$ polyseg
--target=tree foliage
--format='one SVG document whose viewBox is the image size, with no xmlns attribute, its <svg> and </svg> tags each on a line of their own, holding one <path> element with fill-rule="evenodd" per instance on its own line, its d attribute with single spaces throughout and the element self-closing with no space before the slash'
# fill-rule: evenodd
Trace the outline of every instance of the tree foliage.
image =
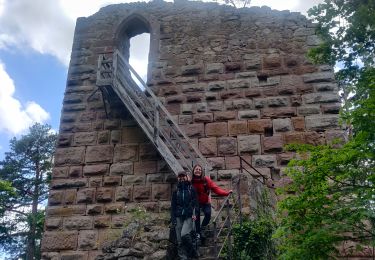
<svg viewBox="0 0 375 260">
<path fill-rule="evenodd" d="M 366 246 L 375 246 L 375 117 L 375 61 L 374 57 L 375 35 L 375 0 L 326 0 L 325 2 L 309 10 L 309 14 L 318 24 L 318 32 L 324 40 L 323 44 L 319 47 L 310 51 L 309 55 L 315 62 L 320 63 L 336 64 L 339 69 L 336 76 L 343 99 L 343 106 L 341 117 L 348 127 L 348 141 L 344 144 L 338 142 L 317 147 L 306 145 L 292 145 L 287 148 L 296 151 L 300 154 L 300 159 L 292 160 L 289 165 L 288 174 L 294 182 L 283 189 L 284 199 L 278 204 L 281 212 L 280 223 L 276 235 L 280 240 L 281 259 L 327 259 L 332 258 L 339 253 L 339 247 L 344 242 L 350 242 L 352 246 L 349 251 L 363 250 Z"/>
<path fill-rule="evenodd" d="M 47 125 L 36 124 L 29 128 L 29 133 L 19 138 L 13 138 L 10 142 L 10 152 L 5 153 L 5 159 L 0 162 L 0 248 L 8 254 L 11 258 L 34 259 L 39 259 L 39 246 L 44 219 L 43 204 L 47 197 L 48 186 L 47 184 L 52 166 L 52 157 L 55 145 L 56 135 L 51 132 L 51 128 Z"/>
</svg>

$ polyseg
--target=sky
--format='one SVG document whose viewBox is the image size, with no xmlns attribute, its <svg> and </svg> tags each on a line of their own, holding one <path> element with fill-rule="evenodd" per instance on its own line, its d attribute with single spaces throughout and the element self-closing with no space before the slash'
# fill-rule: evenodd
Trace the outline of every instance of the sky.
<svg viewBox="0 0 375 260">
<path fill-rule="evenodd" d="M 58 130 L 63 98 L 76 18 L 88 16 L 98 11 L 102 7 L 110 4 L 126 2 L 122 0 L 0 0 L 0 159 L 4 159 L 4 153 L 9 150 L 9 140 L 14 136 L 19 137 L 27 132 L 28 127 L 37 122 L 50 124 L 54 130 Z M 273 9 L 297 11 L 304 13 L 311 7 L 323 0 L 251 0 L 251 6 L 258 6 L 267 5 Z M 131 53 L 130 62 L 144 78 L 147 71 L 147 56 L 144 52 L 145 46 L 147 47 L 149 40 L 148 35 L 142 35 L 131 40 Z"/>
</svg>

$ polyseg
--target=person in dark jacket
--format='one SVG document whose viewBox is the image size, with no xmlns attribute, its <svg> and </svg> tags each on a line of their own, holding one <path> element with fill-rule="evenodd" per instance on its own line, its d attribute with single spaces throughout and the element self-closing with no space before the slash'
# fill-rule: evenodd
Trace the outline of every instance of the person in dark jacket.
<svg viewBox="0 0 375 260">
<path fill-rule="evenodd" d="M 211 199 L 210 192 L 213 191 L 216 195 L 223 196 L 228 196 L 233 190 L 226 190 L 221 188 L 215 183 L 211 180 L 209 176 L 204 176 L 203 169 L 200 164 L 193 167 L 193 173 L 192 184 L 194 188 L 195 188 L 197 192 L 199 205 L 199 209 L 197 213 L 196 230 L 199 240 L 202 236 L 201 229 L 203 229 L 209 224 L 211 217 Z M 202 209 L 204 216 L 202 223 L 200 221 L 200 212 Z"/>
<path fill-rule="evenodd" d="M 173 192 L 171 206 L 171 219 L 173 224 L 176 228 L 176 233 L 178 245 L 178 255 L 179 259 L 184 260 L 198 257 L 198 253 L 193 245 L 193 239 L 191 236 L 191 232 L 193 229 L 194 222 L 196 219 L 196 213 L 198 210 L 198 204 L 196 191 L 189 180 L 187 173 L 183 172 L 178 175 L 178 180 L 177 189 Z"/>
</svg>

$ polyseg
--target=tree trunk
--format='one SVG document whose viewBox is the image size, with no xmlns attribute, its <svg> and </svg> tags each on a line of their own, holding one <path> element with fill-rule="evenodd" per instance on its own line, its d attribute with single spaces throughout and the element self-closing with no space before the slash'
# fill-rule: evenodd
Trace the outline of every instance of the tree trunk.
<svg viewBox="0 0 375 260">
<path fill-rule="evenodd" d="M 33 200 L 32 203 L 32 210 L 31 214 L 29 236 L 28 234 L 27 242 L 26 259 L 31 260 L 35 259 L 36 240 L 37 218 L 38 207 L 39 195 L 39 188 L 41 176 L 40 171 L 39 162 L 36 162 L 36 170 L 34 187 L 34 191 L 32 195 Z"/>
</svg>

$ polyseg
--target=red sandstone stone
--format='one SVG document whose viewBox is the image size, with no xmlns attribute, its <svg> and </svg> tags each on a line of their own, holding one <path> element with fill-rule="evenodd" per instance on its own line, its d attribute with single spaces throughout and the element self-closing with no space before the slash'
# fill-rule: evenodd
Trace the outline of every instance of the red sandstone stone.
<svg viewBox="0 0 375 260">
<path fill-rule="evenodd" d="M 203 155 L 208 156 L 216 156 L 217 154 L 217 142 L 216 137 L 213 137 L 209 138 L 203 138 L 199 139 L 199 149 Z"/>
<path fill-rule="evenodd" d="M 266 128 L 272 128 L 272 121 L 269 119 L 261 119 L 257 120 L 250 120 L 248 121 L 248 125 L 249 133 L 264 133 Z"/>
<path fill-rule="evenodd" d="M 207 123 L 205 128 L 205 132 L 207 137 L 215 136 L 218 137 L 225 136 L 228 134 L 227 123 L 225 122 L 221 122 L 219 123 Z"/>
<path fill-rule="evenodd" d="M 276 136 L 267 137 L 263 137 L 263 150 L 265 153 L 269 153 L 280 152 L 283 150 L 283 146 L 284 144 L 281 135 L 274 135 Z"/>
<path fill-rule="evenodd" d="M 242 134 L 247 134 L 248 130 L 247 129 L 247 122 L 245 121 L 229 121 L 228 123 L 228 127 L 229 135 L 232 136 L 236 136 Z"/>
</svg>

